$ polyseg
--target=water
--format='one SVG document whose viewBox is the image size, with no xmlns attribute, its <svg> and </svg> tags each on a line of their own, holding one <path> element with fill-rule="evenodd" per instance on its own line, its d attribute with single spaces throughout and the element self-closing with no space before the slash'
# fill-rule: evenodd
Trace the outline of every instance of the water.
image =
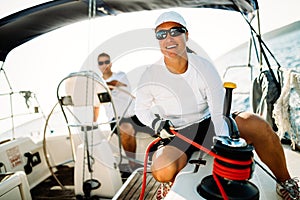
<svg viewBox="0 0 300 200">
<path fill-rule="evenodd" d="M 293 69 L 300 73 L 300 29 L 265 41 L 266 44 L 277 60 L 283 69 Z M 248 95 L 251 90 L 252 83 L 252 79 L 258 75 L 259 71 L 258 67 L 256 67 L 253 73 L 253 76 L 251 80 L 251 73 L 250 68 L 236 68 L 229 70 L 224 78 L 225 81 L 231 81 L 237 83 L 237 88 L 234 93 L 233 100 L 232 110 L 243 110 L 252 111 L 250 99 Z M 221 75 L 223 75 L 227 66 L 240 65 L 245 65 L 248 60 L 248 46 L 243 46 L 228 53 L 220 58 L 216 61 L 216 65 L 217 65 Z M 251 56 L 252 57 L 251 61 L 252 65 L 258 66 L 256 56 L 253 52 Z M 271 66 L 276 66 L 275 60 L 267 53 Z M 267 66 L 265 62 L 263 66 Z"/>
<path fill-rule="evenodd" d="M 296 71 L 300 72 L 300 31 L 295 31 L 290 33 L 273 39 L 269 41 L 270 48 L 273 49 L 275 55 L 282 66 L 282 67 L 295 69 Z"/>
</svg>

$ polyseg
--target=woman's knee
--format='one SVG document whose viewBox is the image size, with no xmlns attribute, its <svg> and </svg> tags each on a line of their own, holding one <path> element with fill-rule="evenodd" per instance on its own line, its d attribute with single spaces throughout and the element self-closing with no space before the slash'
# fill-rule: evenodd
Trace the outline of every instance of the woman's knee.
<svg viewBox="0 0 300 200">
<path fill-rule="evenodd" d="M 174 180 L 177 173 L 177 171 L 174 164 L 166 166 L 156 166 L 156 167 L 152 165 L 151 170 L 152 170 L 152 174 L 155 179 L 160 182 L 170 182 Z"/>
<path fill-rule="evenodd" d="M 126 134 L 128 136 L 133 136 L 135 135 L 135 131 L 132 125 L 131 124 L 126 122 L 127 123 L 121 123 L 120 126 L 120 130 L 121 134 L 123 134 L 126 138 Z"/>
<path fill-rule="evenodd" d="M 237 117 L 236 115 L 235 120 L 237 124 L 239 129 L 244 130 L 244 129 L 257 130 L 259 131 L 260 130 L 272 129 L 268 122 L 258 115 L 253 113 L 246 112 L 242 112 L 244 113 L 240 113 Z"/>
<path fill-rule="evenodd" d="M 163 147 L 164 148 L 159 149 L 154 153 L 153 158 L 151 169 L 153 176 L 157 181 L 162 182 L 166 182 L 173 181 L 177 173 L 186 165 L 187 159 L 185 154 L 176 148 L 167 146 L 167 148 Z"/>
<path fill-rule="evenodd" d="M 246 112 L 243 112 L 238 115 L 235 119 L 236 122 L 241 136 L 242 137 L 249 143 L 253 143 L 254 141 L 258 139 L 262 141 L 263 140 L 268 140 L 274 138 L 274 132 L 272 128 L 268 123 L 268 122 L 261 117 L 255 114 Z"/>
</svg>

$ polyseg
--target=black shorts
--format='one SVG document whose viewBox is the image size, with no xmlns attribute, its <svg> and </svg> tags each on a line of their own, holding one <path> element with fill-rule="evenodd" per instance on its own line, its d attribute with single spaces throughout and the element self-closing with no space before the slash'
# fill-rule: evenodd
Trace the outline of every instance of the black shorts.
<svg viewBox="0 0 300 200">
<path fill-rule="evenodd" d="M 213 138 L 216 134 L 215 133 L 213 122 L 212 123 L 211 118 L 207 118 L 199 123 L 194 124 L 180 130 L 178 132 L 193 141 L 209 149 L 213 146 Z M 168 145 L 173 146 L 179 149 L 185 153 L 189 159 L 195 151 L 199 151 L 200 150 L 189 143 L 175 136 L 174 138 L 170 139 L 164 139 L 153 147 L 151 150 L 150 157 L 151 158 L 153 154 L 156 150 L 158 146 L 162 145 Z M 120 120 L 119 124 L 126 122 L 131 124 L 134 128 L 135 132 L 142 132 L 147 133 L 153 136 L 155 135 L 154 130 L 147 126 L 141 123 L 135 114 L 134 116 L 127 118 L 123 118 Z M 238 115 L 244 111 L 237 111 L 232 114 L 233 120 Z M 115 127 L 116 123 L 111 123 L 111 130 Z"/>
<path fill-rule="evenodd" d="M 210 118 L 204 120 L 199 123 L 194 124 L 183 129 L 176 131 L 179 133 L 199 144 L 209 149 L 210 149 L 213 144 L 213 138 L 215 135 L 214 126 Z M 164 145 L 168 145 L 173 146 L 179 149 L 185 153 L 189 159 L 195 151 L 196 151 L 200 150 L 189 143 L 175 136 L 174 138 L 168 141 L 166 139 Z"/>
<path fill-rule="evenodd" d="M 232 118 L 234 119 L 241 113 L 245 111 L 243 111 L 236 111 L 232 113 Z"/>
<path fill-rule="evenodd" d="M 194 124 L 190 126 L 178 131 L 181 134 L 208 149 L 210 150 L 213 145 L 213 138 L 216 134 L 215 133 L 213 122 L 212 123 L 211 118 L 209 118 L 199 122 L 201 123 Z M 198 151 L 199 149 L 188 143 L 177 137 L 173 137 L 175 138 L 170 141 L 164 141 L 164 144 L 167 145 L 175 146 L 186 154 L 188 158 L 189 159 L 195 151 Z M 245 111 L 237 111 L 232 113 L 232 118 L 234 119 L 241 113 Z"/>
<path fill-rule="evenodd" d="M 134 116 L 126 118 L 122 118 L 119 122 L 119 124 L 126 123 L 130 123 L 133 127 L 135 131 L 135 135 L 138 131 L 139 132 L 147 133 L 153 136 L 155 134 L 154 131 L 154 130 L 140 122 L 136 115 L 134 115 Z M 115 129 L 114 129 L 116 125 L 116 123 L 115 122 L 110 124 L 111 128 L 111 130 L 115 130 L 114 133 L 116 133 L 116 129 Z"/>
</svg>

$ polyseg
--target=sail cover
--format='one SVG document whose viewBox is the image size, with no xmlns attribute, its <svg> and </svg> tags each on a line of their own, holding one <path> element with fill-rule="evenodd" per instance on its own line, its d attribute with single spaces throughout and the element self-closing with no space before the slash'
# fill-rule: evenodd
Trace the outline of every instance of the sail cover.
<svg viewBox="0 0 300 200">
<path fill-rule="evenodd" d="M 57 0 L 44 3 L 28 8 L 7 16 L 0 19 L 0 36 L 1 40 L 0 45 L 0 61 L 5 61 L 6 56 L 12 49 L 40 35 L 56 29 L 88 18 L 89 4 L 89 0 Z M 247 14 L 252 12 L 259 8 L 256 0 L 95 0 L 96 4 L 96 16 L 116 15 L 120 13 L 141 11 L 146 10 L 153 10 L 182 7 L 183 8 L 210 8 L 223 9 L 235 11 L 241 11 Z"/>
</svg>

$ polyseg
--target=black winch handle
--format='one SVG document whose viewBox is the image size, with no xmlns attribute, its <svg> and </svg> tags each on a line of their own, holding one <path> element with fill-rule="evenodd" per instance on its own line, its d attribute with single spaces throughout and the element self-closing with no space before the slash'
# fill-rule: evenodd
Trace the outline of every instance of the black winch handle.
<svg viewBox="0 0 300 200">
<path fill-rule="evenodd" d="M 235 120 L 232 118 L 230 113 L 232 100 L 232 90 L 236 88 L 236 84 L 232 82 L 224 82 L 224 84 L 223 85 L 226 90 L 224 102 L 223 112 L 224 118 L 229 128 L 229 134 L 230 138 L 234 139 L 238 139 L 240 136 Z"/>
</svg>

